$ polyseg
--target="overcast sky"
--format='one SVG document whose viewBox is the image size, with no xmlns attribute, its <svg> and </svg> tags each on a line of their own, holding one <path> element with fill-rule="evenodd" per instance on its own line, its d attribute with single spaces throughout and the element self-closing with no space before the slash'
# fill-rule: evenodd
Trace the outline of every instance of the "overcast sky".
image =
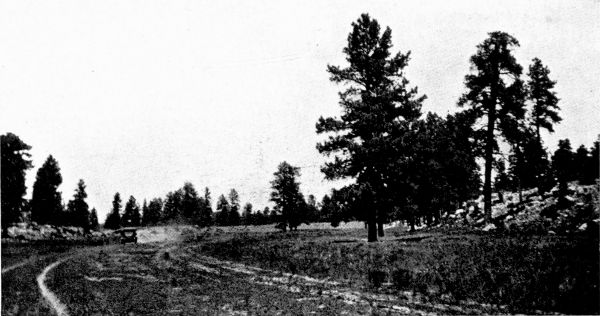
<svg viewBox="0 0 600 316">
<path fill-rule="evenodd" d="M 79 178 L 86 181 L 90 207 L 96 207 L 103 222 L 115 192 L 120 192 L 125 201 L 131 194 L 139 200 L 161 197 L 190 180 L 200 192 L 206 185 L 211 189 L 214 202 L 218 196 L 236 187 L 243 201 L 260 208 L 269 205 L 270 179 L 281 160 L 302 167 L 302 192 L 322 197 L 332 186 L 318 170 L 325 159 L 316 152 L 315 124 L 319 117 L 339 114 L 337 88 L 325 71 L 327 64 L 344 65 L 343 48 L 352 23 L 365 11 L 392 30 L 393 51 L 413 51 L 406 75 L 428 97 L 422 110 L 444 114 L 456 111 L 456 101 L 464 89 L 463 80 L 469 69 L 469 58 L 490 31 L 502 30 L 516 37 L 522 45 L 514 53 L 525 70 L 535 56 L 551 69 L 564 120 L 553 135 L 544 134 L 545 144 L 553 150 L 559 139 L 569 138 L 574 146 L 591 146 L 600 131 L 600 1 L 451 1 L 389 1 L 122 1 L 75 0 L 71 1 L 0 1 L 0 133 L 13 132 L 32 147 L 34 168 L 27 173 L 28 196 L 38 169 L 50 153 L 58 160 L 64 181 L 61 188 L 65 202 L 71 198 Z"/>
</svg>

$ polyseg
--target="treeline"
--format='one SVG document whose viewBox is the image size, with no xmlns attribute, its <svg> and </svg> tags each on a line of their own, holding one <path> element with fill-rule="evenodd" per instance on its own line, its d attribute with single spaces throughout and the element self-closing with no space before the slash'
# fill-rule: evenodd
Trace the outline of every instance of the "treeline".
<svg viewBox="0 0 600 316">
<path fill-rule="evenodd" d="M 536 187 L 542 192 L 549 191 L 558 181 L 561 195 L 566 194 L 567 181 L 576 179 L 588 184 L 598 177 L 598 142 L 589 151 L 583 146 L 573 153 L 568 140 L 561 140 L 557 151 L 552 156 L 546 151 L 540 134 L 543 129 L 553 133 L 553 126 L 562 120 L 559 114 L 558 98 L 553 90 L 556 82 L 550 79 L 550 71 L 539 58 L 533 58 L 524 79 L 522 67 L 512 55 L 520 43 L 512 36 L 503 32 L 493 32 L 476 48 L 476 52 L 470 59 L 470 71 L 465 77 L 465 91 L 457 102 L 460 112 L 444 117 L 430 113 L 422 115 L 422 103 L 427 96 L 419 94 L 417 87 L 410 87 L 404 71 L 410 59 L 410 52 L 391 53 L 391 28 L 382 31 L 378 22 L 365 13 L 353 25 L 344 51 L 348 67 L 327 65 L 331 80 L 346 89 L 339 93 L 342 116 L 320 118 L 316 125 L 316 132 L 328 137 L 316 145 L 319 152 L 331 158 L 321 169 L 327 179 L 354 178 L 355 183 L 332 193 L 325 203 L 336 219 L 356 218 L 368 222 L 368 239 L 375 242 L 383 233 L 383 224 L 393 219 L 404 219 L 413 226 L 417 220 L 424 219 L 429 223 L 437 221 L 443 212 L 455 209 L 464 202 L 483 193 L 485 219 L 491 220 L 491 197 L 493 191 L 514 190 Z M 478 158 L 484 162 L 483 184 L 480 179 Z"/>
<path fill-rule="evenodd" d="M 42 166 L 38 169 L 33 187 L 32 197 L 29 201 L 24 198 L 26 192 L 25 177 L 25 172 L 33 167 L 29 152 L 31 146 L 22 141 L 17 135 L 10 133 L 0 135 L 1 151 L 1 189 L 2 225 L 3 233 L 7 233 L 5 229 L 15 222 L 32 221 L 42 225 L 71 226 L 82 227 L 86 233 L 99 227 L 97 212 L 95 208 L 90 209 L 86 201 L 87 195 L 84 180 L 79 180 L 72 198 L 65 205 L 58 187 L 63 183 L 59 165 L 55 158 L 50 154 Z"/>
</svg>

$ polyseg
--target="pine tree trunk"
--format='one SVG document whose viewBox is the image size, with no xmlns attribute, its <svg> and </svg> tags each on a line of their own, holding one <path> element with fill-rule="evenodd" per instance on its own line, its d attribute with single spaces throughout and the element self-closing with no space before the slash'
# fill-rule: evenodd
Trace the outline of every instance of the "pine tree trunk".
<svg viewBox="0 0 600 316">
<path fill-rule="evenodd" d="M 377 226 L 376 213 L 374 208 L 369 212 L 367 226 L 368 224 L 368 242 L 375 242 L 378 240 L 377 235 Z"/>
<path fill-rule="evenodd" d="M 493 158 L 494 127 L 496 113 L 495 112 L 495 97 L 492 97 L 492 103 L 488 111 L 488 121 L 486 135 L 485 160 L 484 188 L 484 211 L 486 222 L 490 222 L 491 218 L 491 197 L 492 193 L 491 182 L 491 178 Z"/>
<path fill-rule="evenodd" d="M 381 222 L 378 222 L 378 236 L 380 237 L 384 237 L 384 227 L 383 222 L 379 221 Z"/>
</svg>

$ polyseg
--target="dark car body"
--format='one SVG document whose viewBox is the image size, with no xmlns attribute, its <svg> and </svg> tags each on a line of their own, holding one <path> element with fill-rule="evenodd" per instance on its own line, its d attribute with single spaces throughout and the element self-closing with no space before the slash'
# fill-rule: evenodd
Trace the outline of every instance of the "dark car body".
<svg viewBox="0 0 600 316">
<path fill-rule="evenodd" d="M 115 234 L 119 234 L 119 240 L 121 244 L 130 243 L 137 243 L 138 239 L 137 238 L 137 228 L 123 228 L 119 229 L 114 232 Z"/>
</svg>

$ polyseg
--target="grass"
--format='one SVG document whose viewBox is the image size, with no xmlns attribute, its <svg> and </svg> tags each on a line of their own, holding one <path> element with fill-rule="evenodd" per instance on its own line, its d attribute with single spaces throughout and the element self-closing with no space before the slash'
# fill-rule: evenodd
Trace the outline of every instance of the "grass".
<svg viewBox="0 0 600 316">
<path fill-rule="evenodd" d="M 393 235 L 381 243 L 369 244 L 362 241 L 364 230 L 350 230 L 309 230 L 287 233 L 235 233 L 207 236 L 196 246 L 196 251 L 221 258 L 288 272 L 345 281 L 355 287 L 398 294 L 409 291 L 426 301 L 464 305 L 479 303 L 492 311 L 504 311 L 512 313 L 543 313 L 552 312 L 582 314 L 599 314 L 598 238 L 579 236 L 562 237 L 554 236 L 510 236 L 454 231 L 437 231 L 423 238 L 411 239 L 394 238 L 404 236 L 402 232 L 387 231 Z"/>
<path fill-rule="evenodd" d="M 164 244 L 114 245 L 99 247 L 51 247 L 35 245 L 13 245 L 2 248 L 3 268 L 7 260 L 16 263 L 33 255 L 36 260 L 2 275 L 2 315 L 49 314 L 48 308 L 39 295 L 35 278 L 43 268 L 55 260 L 67 256 L 71 257 L 48 274 L 47 284 L 68 307 L 71 314 L 146 314 L 150 313 L 191 315 L 244 313 L 257 314 L 294 313 L 298 314 L 387 313 L 392 305 L 445 314 L 548 313 L 599 314 L 598 263 L 598 237 L 580 235 L 562 236 L 511 236 L 453 229 L 440 229 L 410 234 L 399 228 L 388 229 L 381 243 L 365 243 L 365 229 L 347 227 L 347 229 L 306 229 L 285 233 L 249 228 L 195 230 L 177 229 L 185 238 L 183 243 L 171 242 Z M 256 275 L 233 273 L 206 255 L 268 269 Z M 305 283 L 268 270 L 280 271 L 337 281 L 339 285 Z M 349 304 L 342 293 L 359 293 L 363 301 Z M 387 306 L 380 307 L 377 297 L 394 297 Z M 204 270 L 197 268 L 197 264 L 205 264 Z"/>
</svg>

